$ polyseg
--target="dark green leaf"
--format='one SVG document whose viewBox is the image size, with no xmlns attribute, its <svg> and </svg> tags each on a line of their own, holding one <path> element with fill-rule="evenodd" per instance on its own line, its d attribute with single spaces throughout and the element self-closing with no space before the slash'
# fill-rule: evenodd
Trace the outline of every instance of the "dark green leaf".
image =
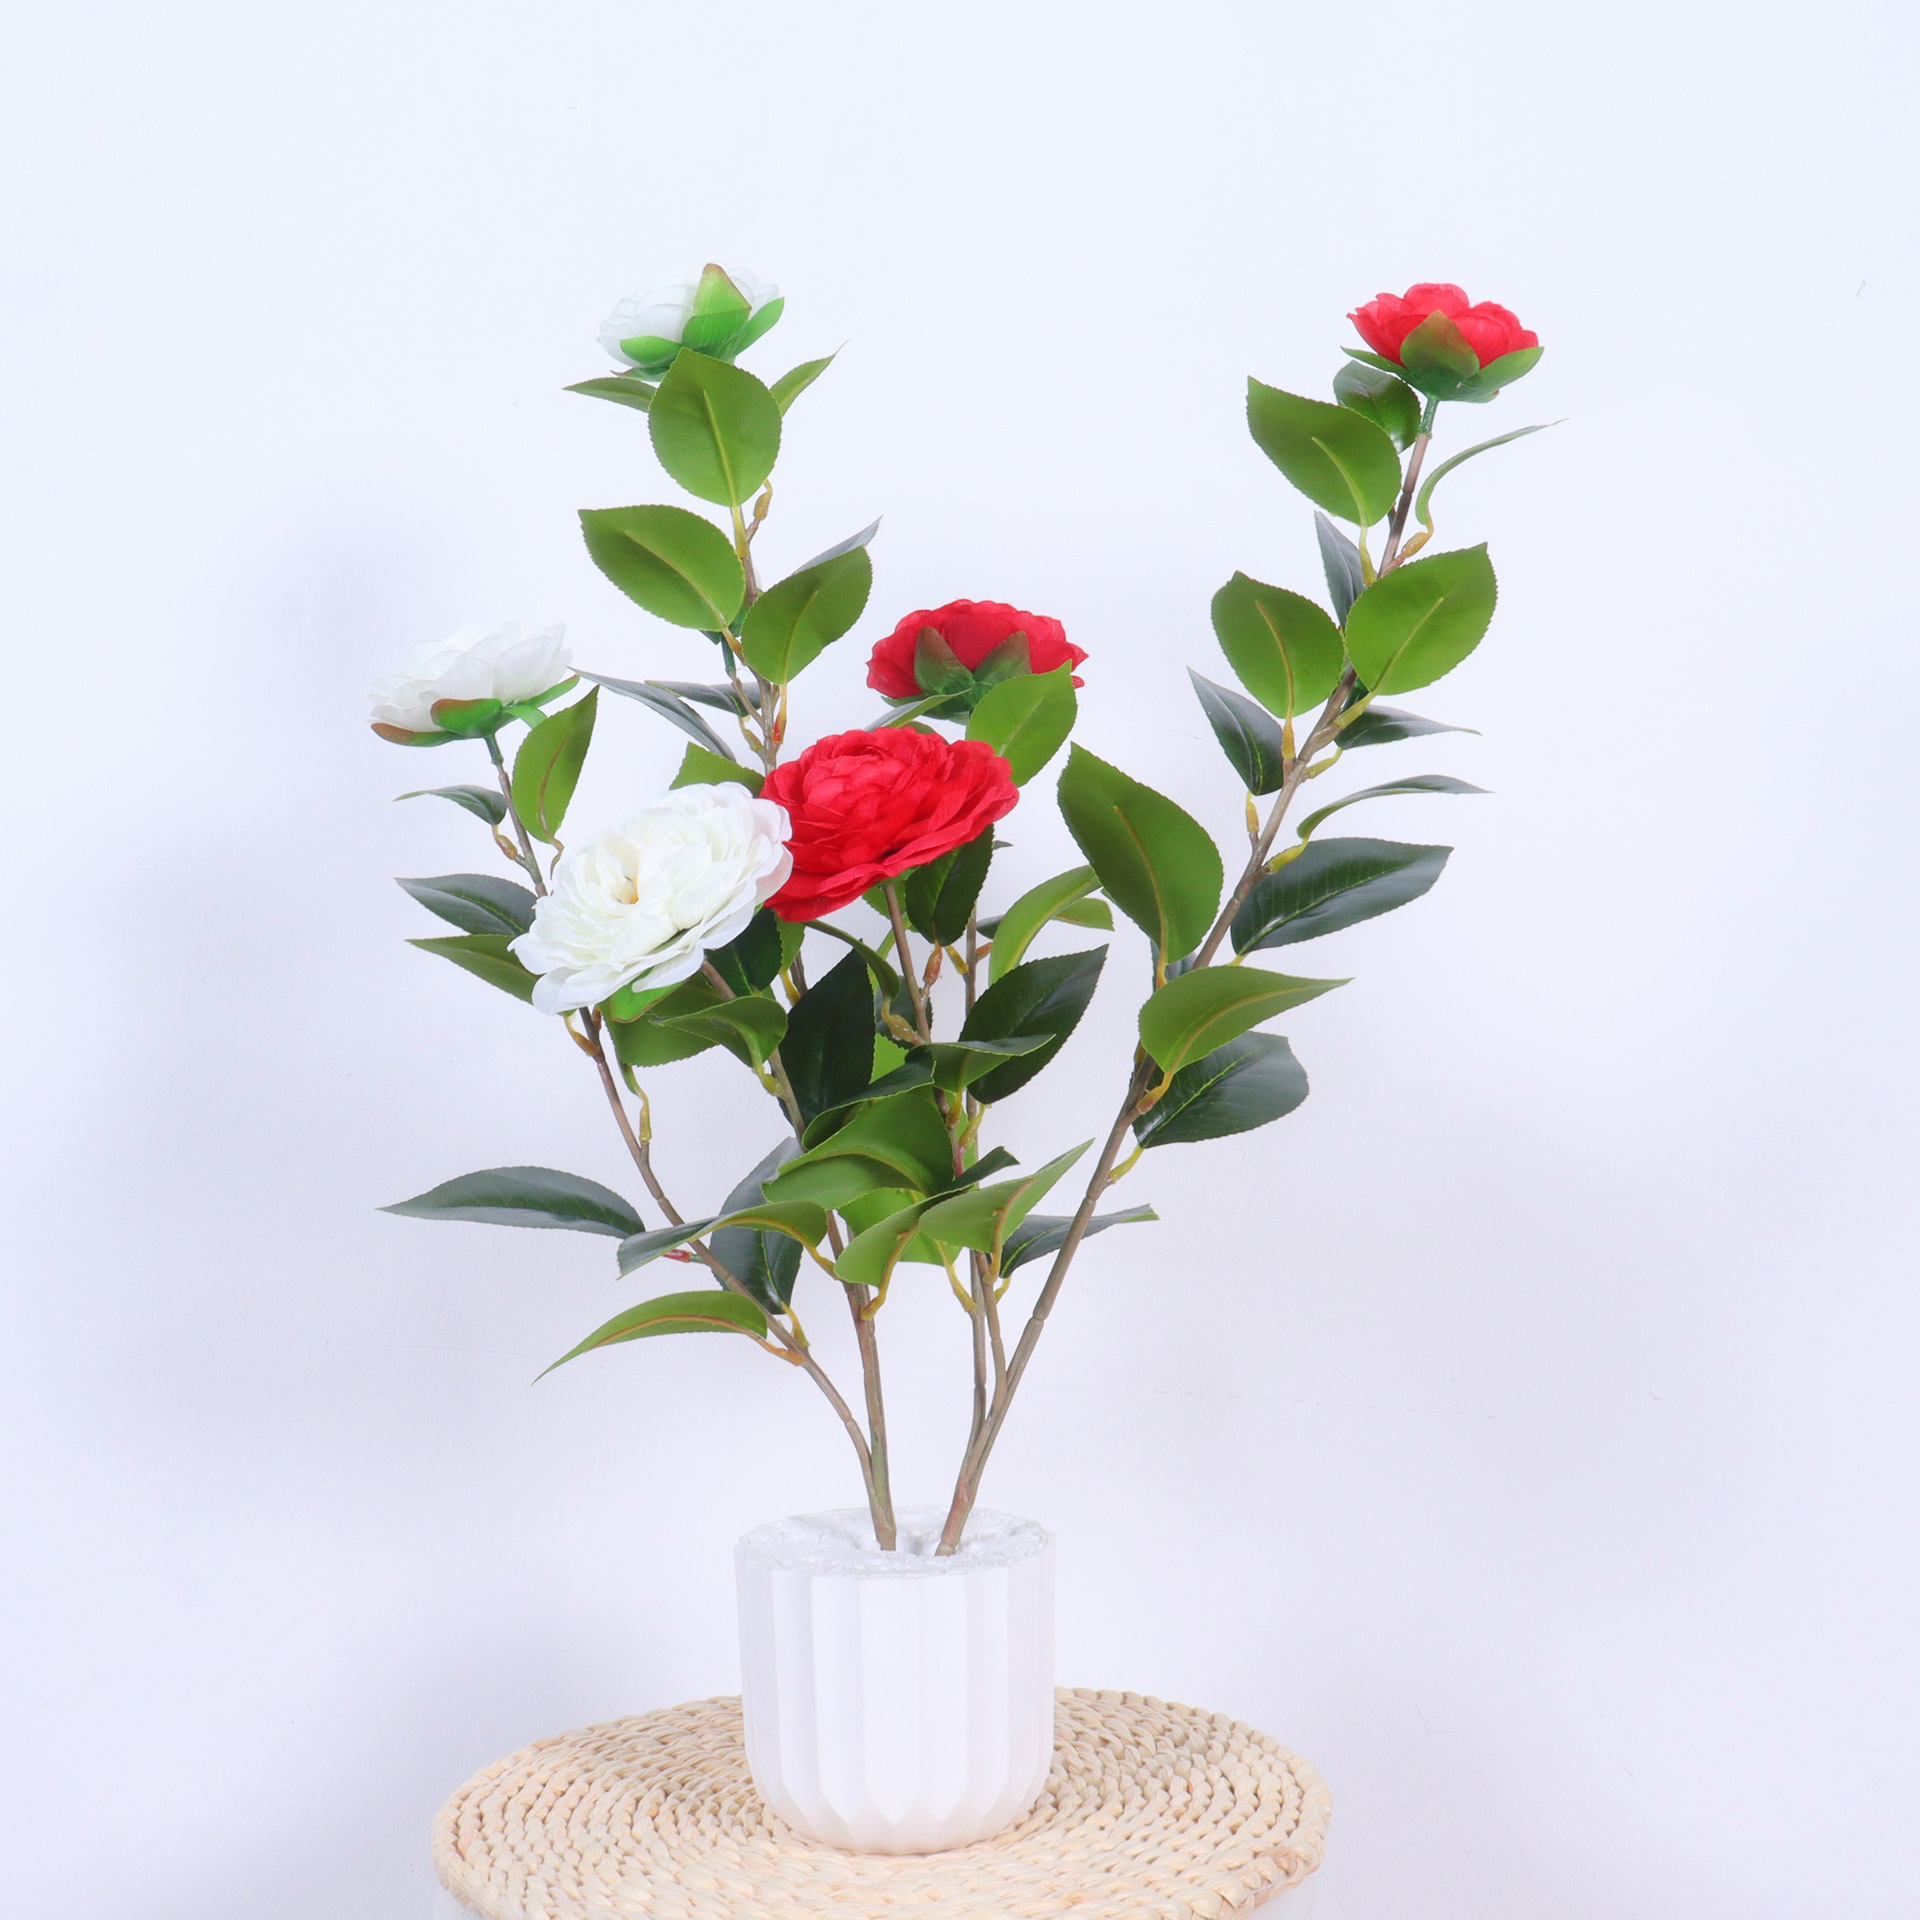
<svg viewBox="0 0 1920 1920">
<path fill-rule="evenodd" d="M 1042 769 L 1065 742 L 1078 716 L 1071 666 L 1063 666 L 1043 674 L 1028 674 L 990 684 L 970 717 L 965 738 L 986 743 L 1008 760 L 1016 785 L 1023 785 Z M 985 680 L 986 661 L 975 677 Z"/>
<path fill-rule="evenodd" d="M 1308 1080 L 1284 1037 L 1248 1031 L 1176 1073 L 1162 1099 L 1134 1122 L 1135 1139 L 1144 1147 L 1204 1141 L 1258 1128 L 1296 1109 L 1308 1095 Z"/>
<path fill-rule="evenodd" d="M 882 993 L 890 1000 L 900 997 L 902 990 L 901 977 L 885 958 L 870 946 L 823 919 L 806 923 L 811 930 L 820 932 L 841 942 L 860 955 Z"/>
<path fill-rule="evenodd" d="M 1010 1060 L 972 1083 L 971 1091 L 982 1103 L 996 1103 L 1020 1089 L 1051 1062 L 1077 1025 L 1097 986 L 1107 950 L 1104 946 L 1086 951 L 1025 961 L 998 977 L 979 998 L 960 1029 L 962 1041 L 1047 1037 L 1047 1044 Z"/>
<path fill-rule="evenodd" d="M 746 502 L 762 486 L 777 460 L 781 434 L 781 410 L 768 388 L 750 372 L 688 349 L 678 354 L 649 405 L 649 428 L 655 451 L 669 474 L 696 498 L 731 507 Z"/>
<path fill-rule="evenodd" d="M 1312 813 L 1298 827 L 1300 840 L 1308 840 L 1318 825 L 1335 813 L 1354 803 L 1376 797 L 1425 794 L 1478 795 L 1488 791 L 1449 776 L 1423 775 L 1380 784 L 1357 791 Z"/>
<path fill-rule="evenodd" d="M 457 1177 L 408 1200 L 381 1208 L 387 1212 L 413 1218 L 466 1221 L 529 1228 L 578 1230 L 623 1239 L 644 1230 L 640 1215 L 618 1194 L 593 1180 L 546 1167 L 515 1166 L 489 1169 Z"/>
<path fill-rule="evenodd" d="M 652 1262 L 665 1253 L 718 1229 L 779 1235 L 817 1250 L 828 1229 L 826 1210 L 809 1202 L 778 1204 L 761 1199 L 717 1217 L 691 1221 L 623 1239 L 619 1252 L 619 1271 L 622 1277 Z"/>
<path fill-rule="evenodd" d="M 1072 1221 L 1072 1216 L 1029 1214 L 1020 1225 L 1007 1233 L 1003 1241 L 1001 1268 L 1003 1275 L 1009 1274 L 1020 1266 L 1055 1253 L 1063 1246 Z M 1126 1211 L 1092 1216 L 1083 1232 L 1082 1240 L 1118 1224 L 1158 1221 L 1159 1217 L 1150 1206 L 1140 1206 Z"/>
<path fill-rule="evenodd" d="M 1421 523 L 1431 530 L 1432 526 L 1429 504 L 1432 494 L 1440 479 L 1466 461 L 1485 451 L 1544 430 L 1553 422 L 1524 427 L 1477 444 L 1445 460 L 1427 476 L 1416 497 L 1415 511 Z"/>
<path fill-rule="evenodd" d="M 1282 730 L 1261 706 L 1237 692 L 1217 685 L 1189 669 L 1189 677 L 1217 740 L 1249 792 L 1263 795 L 1277 790 L 1283 782 L 1285 756 Z"/>
<path fill-rule="evenodd" d="M 1401 483 L 1399 460 L 1390 437 L 1372 422 L 1341 406 L 1308 399 L 1249 380 L 1248 424 L 1255 442 L 1295 487 L 1328 513 L 1369 527 L 1392 511 Z"/>
<path fill-rule="evenodd" d="M 1338 744 L 1344 750 L 1448 732 L 1478 733 L 1477 729 L 1462 728 L 1432 721 L 1399 709 L 1377 703 L 1371 705 L 1353 721 L 1342 726 Z"/>
<path fill-rule="evenodd" d="M 741 1333 L 764 1340 L 768 1326 L 761 1308 L 731 1292 L 719 1288 L 661 1296 L 615 1316 L 545 1370 L 549 1372 L 582 1354 L 626 1341 L 666 1334 L 709 1331 Z"/>
<path fill-rule="evenodd" d="M 1323 512 L 1315 511 L 1316 535 L 1336 621 L 1344 627 L 1352 605 L 1366 586 L 1363 566 L 1357 545 L 1340 531 Z"/>
<path fill-rule="evenodd" d="M 565 390 L 605 400 L 647 412 L 657 389 L 654 385 L 632 375 L 615 375 L 595 378 L 568 386 Z"/>
<path fill-rule="evenodd" d="M 1043 1197 L 1087 1150 L 1090 1140 L 1060 1155 L 1028 1175 L 1008 1182 L 977 1186 L 950 1199 L 937 1201 L 920 1216 L 920 1230 L 937 1242 L 991 1254 L 1002 1248 L 1005 1235 L 1017 1229 Z"/>
<path fill-rule="evenodd" d="M 597 707 L 597 686 L 585 699 L 544 718 L 529 731 L 515 758 L 512 781 L 514 811 L 529 833 L 545 842 L 554 842 L 569 805 L 591 740 Z"/>
<path fill-rule="evenodd" d="M 769 391 L 781 415 L 785 414 L 794 399 L 824 373 L 837 355 L 828 356 L 802 363 L 776 379 L 771 385 Z"/>
<path fill-rule="evenodd" d="M 746 697 L 734 685 L 727 683 L 696 683 L 672 681 L 652 681 L 644 683 L 621 683 L 626 684 L 641 684 L 717 710 L 740 716 L 749 716 L 754 710 Z"/>
<path fill-rule="evenodd" d="M 962 938 L 987 874 L 993 851 L 993 835 L 990 827 L 970 841 L 937 860 L 909 872 L 900 883 L 901 905 L 911 927 L 925 938 L 950 946 Z"/>
<path fill-rule="evenodd" d="M 1140 1008 L 1139 1027 L 1142 1044 L 1165 1073 L 1176 1071 L 1263 1021 L 1346 983 L 1344 979 L 1312 979 L 1276 974 L 1244 966 L 1200 968 L 1169 980 Z"/>
<path fill-rule="evenodd" d="M 1234 950 L 1243 953 L 1306 941 L 1391 911 L 1426 893 L 1438 878 L 1452 849 L 1362 838 L 1336 838 L 1309 842 L 1299 854 L 1276 871 L 1260 876 L 1232 924 Z"/>
<path fill-rule="evenodd" d="M 1244 686 L 1273 714 L 1286 719 L 1320 704 L 1333 692 L 1345 664 L 1341 636 L 1327 612 L 1307 598 L 1238 573 L 1212 597 L 1212 623 L 1223 650 Z"/>
<path fill-rule="evenodd" d="M 830 1208 L 880 1187 L 896 1187 L 923 1194 L 940 1190 L 952 1175 L 951 1143 L 933 1091 L 918 1089 L 889 1096 L 865 1107 L 828 1139 L 791 1160 L 767 1186 L 769 1200 L 810 1200 Z"/>
<path fill-rule="evenodd" d="M 740 765 L 731 759 L 714 755 L 696 743 L 690 743 L 684 751 L 681 763 L 669 787 L 669 791 L 693 785 L 714 785 L 725 781 L 739 784 L 757 796 L 763 784 L 764 775 Z"/>
<path fill-rule="evenodd" d="M 790 1303 L 802 1253 L 801 1243 L 787 1234 L 744 1226 L 721 1226 L 709 1236 L 710 1251 L 769 1313 L 784 1312 Z M 735 1215 L 758 1206 L 764 1201 L 763 1183 L 800 1149 L 790 1137 L 778 1144 L 728 1195 L 722 1214 Z"/>
<path fill-rule="evenodd" d="M 505 801 L 496 789 L 475 785 L 457 785 L 438 789 L 416 790 L 395 797 L 401 799 L 416 797 L 444 797 L 493 826 L 499 826 L 505 819 Z"/>
<path fill-rule="evenodd" d="M 1220 855 L 1203 828 L 1176 804 L 1075 744 L 1058 787 L 1059 804 L 1071 834 L 1096 871 L 1106 896 L 1141 927 L 1163 955 L 1174 958 L 1195 949 L 1206 935 L 1219 902 L 1223 876 Z"/>
<path fill-rule="evenodd" d="M 603 510 L 581 510 L 580 517 L 588 552 L 602 572 L 635 603 L 673 624 L 704 630 L 728 629 L 744 598 L 744 572 L 728 538 L 704 518 L 676 506 L 638 506 Z"/>
<path fill-rule="evenodd" d="M 1485 545 L 1425 556 L 1385 573 L 1360 596 L 1347 620 L 1346 647 L 1361 682 L 1378 694 L 1391 694 L 1418 688 L 1439 679 L 1469 655 L 1486 631 L 1495 610 L 1497 586 Z"/>
<path fill-rule="evenodd" d="M 991 927 L 990 979 L 996 981 L 1018 964 L 1034 938 L 1050 920 L 1064 917 L 1067 911 L 1097 887 L 1098 880 L 1092 866 L 1080 866 L 1041 884 L 1019 897 Z"/>
<path fill-rule="evenodd" d="M 871 1083 L 875 1029 L 874 986 L 866 961 L 859 952 L 851 952 L 811 985 L 791 1009 L 780 1055 L 805 1123 L 859 1099 Z"/>
<path fill-rule="evenodd" d="M 1350 360 L 1335 376 L 1333 388 L 1337 401 L 1386 431 L 1401 451 L 1407 450 L 1418 435 L 1422 409 L 1420 400 L 1401 378 Z"/>
<path fill-rule="evenodd" d="M 531 1004 L 535 977 L 508 950 L 509 936 L 498 934 L 474 934 L 409 940 L 407 944 L 447 958 L 479 978 Z"/>
<path fill-rule="evenodd" d="M 760 907 L 742 933 L 733 942 L 708 950 L 706 957 L 737 994 L 757 993 L 768 987 L 781 970 L 784 962 L 779 920 L 769 907 Z"/>
<path fill-rule="evenodd" d="M 621 696 L 638 702 L 680 730 L 709 752 L 723 759 L 734 759 L 730 749 L 702 718 L 689 707 L 676 690 L 656 683 L 636 682 L 585 672 L 582 677 Z"/>
<path fill-rule="evenodd" d="M 470 933 L 515 935 L 527 931 L 532 922 L 536 901 L 531 891 L 503 878 L 473 874 L 456 874 L 425 878 L 397 878 L 397 883 L 413 898 L 446 921 Z"/>
<path fill-rule="evenodd" d="M 745 659 L 764 679 L 781 685 L 795 678 L 826 646 L 849 631 L 865 608 L 872 581 L 872 563 L 864 547 L 803 569 L 770 587 L 750 608 L 742 627 L 741 644 Z"/>
</svg>

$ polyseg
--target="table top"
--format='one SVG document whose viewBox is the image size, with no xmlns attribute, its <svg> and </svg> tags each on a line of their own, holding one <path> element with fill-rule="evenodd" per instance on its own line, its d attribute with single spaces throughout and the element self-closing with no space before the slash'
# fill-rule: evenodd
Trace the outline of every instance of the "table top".
<svg viewBox="0 0 1920 1920">
<path fill-rule="evenodd" d="M 805 1840 L 762 1806 L 744 1758 L 738 1697 L 699 1701 L 548 1738 L 485 1769 L 451 1797 L 434 1826 L 434 1862 L 445 1887 L 484 1920 L 737 1920 L 741 1915 L 859 1920 L 1227 1920 L 1298 1886 L 1320 1866 L 1332 1799 L 1316 1769 L 1265 1735 L 1230 1718 L 1132 1693 L 1059 1690 L 1055 1766 L 1032 1813 L 998 1837 L 925 1857 L 854 1854 Z"/>
</svg>

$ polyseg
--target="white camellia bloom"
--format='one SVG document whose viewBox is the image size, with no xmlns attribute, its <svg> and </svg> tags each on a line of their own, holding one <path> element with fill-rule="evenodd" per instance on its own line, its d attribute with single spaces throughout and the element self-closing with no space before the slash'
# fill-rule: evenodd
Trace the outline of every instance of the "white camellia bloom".
<svg viewBox="0 0 1920 1920">
<path fill-rule="evenodd" d="M 679 787 L 609 830 L 569 848 L 559 861 L 550 892 L 539 900 L 532 928 L 511 942 L 511 950 L 538 979 L 532 998 L 537 1009 L 554 1014 L 600 1004 L 623 986 L 658 987 L 685 981 L 699 970 L 708 949 L 723 946 L 743 932 L 757 908 L 785 883 L 793 863 L 785 843 L 792 829 L 786 810 L 731 783 Z"/>
<path fill-rule="evenodd" d="M 703 313 L 713 310 L 712 338 L 698 337 L 691 343 L 701 351 L 728 360 L 774 323 L 784 306 L 778 287 L 740 269 L 712 265 L 619 303 L 602 326 L 598 338 L 610 357 L 650 374 L 664 371 L 685 338 L 697 305 Z M 641 349 L 641 341 L 654 343 Z"/>
<path fill-rule="evenodd" d="M 495 698 L 505 703 L 529 700 L 569 678 L 571 657 L 563 625 L 535 628 L 518 622 L 490 626 L 469 626 L 442 640 L 424 642 L 415 647 L 401 673 L 380 678 L 371 689 L 374 723 L 417 734 L 437 731 L 431 710 L 436 700 Z"/>
</svg>

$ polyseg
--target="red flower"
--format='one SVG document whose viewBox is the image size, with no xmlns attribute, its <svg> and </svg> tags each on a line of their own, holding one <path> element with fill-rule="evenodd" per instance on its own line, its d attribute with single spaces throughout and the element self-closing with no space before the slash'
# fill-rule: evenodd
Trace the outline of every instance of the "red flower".
<svg viewBox="0 0 1920 1920">
<path fill-rule="evenodd" d="M 1012 810 L 1019 797 L 1007 761 L 982 742 L 958 741 L 904 728 L 846 732 L 819 741 L 766 777 L 761 797 L 785 808 L 793 826 L 787 844 L 795 863 L 790 878 L 769 903 L 781 918 L 791 922 L 812 920 L 840 908 L 882 881 L 940 857 L 974 838 Z"/>
<path fill-rule="evenodd" d="M 1447 283 L 1420 283 L 1410 288 L 1404 297 L 1383 293 L 1348 316 L 1374 352 L 1399 364 L 1405 337 L 1435 312 L 1446 315 L 1453 323 L 1483 367 L 1506 354 L 1539 345 L 1537 334 L 1523 328 L 1513 312 L 1489 301 L 1470 306 L 1463 289 Z"/>
<path fill-rule="evenodd" d="M 870 659 L 868 685 L 890 699 L 912 700 L 922 693 L 915 672 L 915 652 L 921 630 L 930 627 L 940 633 L 962 665 L 971 671 L 1014 632 L 1026 634 L 1031 670 L 1037 674 L 1084 662 L 1088 654 L 1066 640 L 1063 627 L 1057 619 L 1020 610 L 1004 603 L 958 600 L 936 609 L 911 612 L 875 648 Z"/>
</svg>

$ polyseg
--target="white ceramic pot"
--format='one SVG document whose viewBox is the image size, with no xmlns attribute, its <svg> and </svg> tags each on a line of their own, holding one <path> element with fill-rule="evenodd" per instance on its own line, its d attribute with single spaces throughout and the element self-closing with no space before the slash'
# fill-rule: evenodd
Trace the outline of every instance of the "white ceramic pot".
<svg viewBox="0 0 1920 1920">
<path fill-rule="evenodd" d="M 865 1509 L 835 1510 L 772 1523 L 742 1537 L 736 1555 L 746 1751 L 756 1785 L 767 1805 L 801 1833 L 830 1845 L 868 1853 L 917 1854 L 959 1847 L 1000 1832 L 1032 1808 L 1050 1769 L 1054 1740 L 1053 1541 L 1037 1523 L 976 1509 L 958 1554 L 935 1557 L 943 1509 L 900 1509 L 898 1551 L 880 1553 Z"/>
</svg>

